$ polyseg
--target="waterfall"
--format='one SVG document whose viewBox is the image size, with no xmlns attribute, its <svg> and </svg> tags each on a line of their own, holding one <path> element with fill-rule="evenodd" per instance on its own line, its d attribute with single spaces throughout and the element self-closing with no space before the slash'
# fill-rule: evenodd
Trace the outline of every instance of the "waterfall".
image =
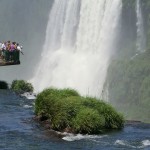
<svg viewBox="0 0 150 150">
<path fill-rule="evenodd" d="M 141 5 L 141 1 L 139 0 L 137 0 L 136 3 L 136 7 L 137 21 L 136 26 L 137 24 L 137 43 L 136 44 L 137 48 L 137 52 L 144 52 L 145 51 L 146 43 L 146 38 L 144 34 L 144 25 L 142 13 Z"/>
<path fill-rule="evenodd" d="M 36 91 L 40 91 L 47 87 L 68 88 L 72 88 L 77 90 L 80 94 L 85 95 L 95 96 L 99 97 L 103 90 L 103 86 L 107 72 L 109 61 L 112 55 L 115 51 L 115 46 L 117 39 L 117 34 L 119 22 L 121 12 L 122 0 L 93 0 L 95 1 L 87 0 L 55 0 L 51 11 L 49 17 L 46 34 L 46 39 L 40 61 L 37 68 L 34 76 L 32 80 L 31 80 L 36 90 Z"/>
</svg>

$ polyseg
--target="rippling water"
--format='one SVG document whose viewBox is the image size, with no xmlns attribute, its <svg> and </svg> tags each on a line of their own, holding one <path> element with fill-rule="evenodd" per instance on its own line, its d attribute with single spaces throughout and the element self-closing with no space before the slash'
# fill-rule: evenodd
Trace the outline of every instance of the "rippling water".
<svg viewBox="0 0 150 150">
<path fill-rule="evenodd" d="M 32 119 L 34 115 L 33 108 L 34 103 L 32 100 L 28 100 L 24 98 L 21 98 L 13 93 L 13 92 L 1 90 L 0 93 L 0 150 L 61 150 L 118 150 L 141 149 L 150 150 L 150 124 L 135 123 L 126 125 L 122 131 L 114 132 L 108 133 L 110 134 L 95 136 L 97 135 L 80 135 L 82 134 L 75 135 L 63 133 L 64 137 L 59 136 L 51 132 L 47 132 L 35 122 Z"/>
</svg>

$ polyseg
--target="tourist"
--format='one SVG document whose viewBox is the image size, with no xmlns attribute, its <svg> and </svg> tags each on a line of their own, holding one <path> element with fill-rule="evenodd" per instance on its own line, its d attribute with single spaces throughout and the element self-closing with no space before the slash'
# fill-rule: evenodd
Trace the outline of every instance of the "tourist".
<svg viewBox="0 0 150 150">
<path fill-rule="evenodd" d="M 15 44 L 14 42 L 10 44 L 10 50 L 8 51 L 10 51 L 9 55 L 10 53 L 9 59 L 10 61 L 14 61 L 14 54 L 16 53 L 14 53 L 16 49 Z"/>
<path fill-rule="evenodd" d="M 6 46 L 6 42 L 3 42 L 2 45 L 2 57 L 4 60 L 5 56 Z"/>
<path fill-rule="evenodd" d="M 5 60 L 6 62 L 10 61 L 16 63 L 20 63 L 19 56 L 20 58 L 19 54 L 20 56 L 20 51 L 24 56 L 24 53 L 22 51 L 23 47 L 19 45 L 19 43 L 8 41 L 6 42 L 0 42 L 0 54 L 1 58 Z"/>
<path fill-rule="evenodd" d="M 23 56 L 24 54 L 22 51 L 23 47 L 18 45 L 20 44 L 18 42 L 17 44 L 17 50 L 21 52 Z"/>
<path fill-rule="evenodd" d="M 2 42 L 0 42 L 0 56 L 2 56 Z"/>
</svg>

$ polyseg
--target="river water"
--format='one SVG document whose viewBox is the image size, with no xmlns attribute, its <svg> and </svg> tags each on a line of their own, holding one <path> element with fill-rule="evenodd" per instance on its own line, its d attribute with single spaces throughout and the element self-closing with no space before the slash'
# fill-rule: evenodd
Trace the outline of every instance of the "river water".
<svg viewBox="0 0 150 150">
<path fill-rule="evenodd" d="M 19 97 L 19 96 L 12 92 L 3 90 L 0 90 L 0 150 L 120 150 L 139 149 L 150 150 L 150 124 L 136 123 L 126 124 L 124 129 L 121 131 L 117 131 L 105 134 L 105 135 L 83 135 L 77 134 L 79 135 L 66 134 L 66 136 L 64 132 L 65 137 L 59 136 L 58 137 L 59 133 L 55 134 L 52 132 L 48 132 L 32 119 L 34 116 L 34 101 Z"/>
</svg>

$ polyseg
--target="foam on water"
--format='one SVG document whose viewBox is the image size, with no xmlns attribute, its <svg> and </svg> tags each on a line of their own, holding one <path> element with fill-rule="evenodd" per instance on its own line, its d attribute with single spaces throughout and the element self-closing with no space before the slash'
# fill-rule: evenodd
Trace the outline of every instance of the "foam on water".
<svg viewBox="0 0 150 150">
<path fill-rule="evenodd" d="M 129 147 L 133 148 L 137 148 L 135 146 L 131 145 L 126 141 L 122 140 L 116 140 L 115 143 L 115 145 L 120 145 Z"/>
<path fill-rule="evenodd" d="M 150 146 L 150 140 L 143 140 L 142 142 L 143 146 Z"/>
<path fill-rule="evenodd" d="M 66 136 L 62 138 L 63 140 L 68 141 L 75 141 L 85 139 L 97 139 L 102 138 L 108 136 L 106 135 L 101 136 L 95 135 L 88 135 L 76 134 L 78 135 L 70 134 L 66 134 Z"/>
<path fill-rule="evenodd" d="M 129 144 L 129 142 L 122 140 L 116 140 L 115 143 L 115 145 L 120 145 L 132 148 L 139 148 L 137 149 L 148 147 L 150 146 L 150 140 L 144 140 L 140 142 L 139 141 L 139 145 L 142 145 L 140 146 L 135 146 L 131 144 Z"/>
<path fill-rule="evenodd" d="M 126 145 L 124 141 L 122 140 L 116 140 L 115 143 L 115 145 Z"/>
<path fill-rule="evenodd" d="M 32 108 L 34 106 L 29 105 L 25 105 L 22 107 L 27 108 Z"/>
</svg>

